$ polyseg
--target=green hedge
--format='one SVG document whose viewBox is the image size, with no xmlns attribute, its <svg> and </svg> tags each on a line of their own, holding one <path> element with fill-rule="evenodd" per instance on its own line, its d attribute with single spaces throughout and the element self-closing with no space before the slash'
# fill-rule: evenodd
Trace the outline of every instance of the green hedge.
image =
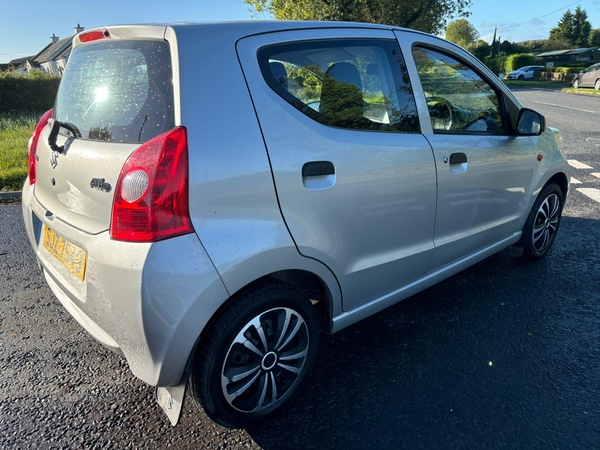
<svg viewBox="0 0 600 450">
<path fill-rule="evenodd" d="M 539 70 L 545 72 L 562 73 L 578 73 L 586 68 L 582 66 L 577 66 L 575 67 L 546 67 L 542 69 Z"/>
<path fill-rule="evenodd" d="M 38 72 L 34 72 L 30 74 L 20 74 L 12 72 L 0 72 L 0 112 L 13 113 L 21 113 L 25 112 L 40 113 L 45 111 L 53 107 L 61 78 Z"/>
<path fill-rule="evenodd" d="M 520 54 L 516 54 L 508 56 L 505 63 L 505 72 L 509 73 L 522 67 L 530 65 L 536 65 L 536 60 L 533 54 L 527 53 Z"/>
</svg>

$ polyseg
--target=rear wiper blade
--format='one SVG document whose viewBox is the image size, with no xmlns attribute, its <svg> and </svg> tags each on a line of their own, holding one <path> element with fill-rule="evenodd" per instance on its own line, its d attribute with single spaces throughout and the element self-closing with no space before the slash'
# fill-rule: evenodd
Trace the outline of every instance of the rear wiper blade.
<svg viewBox="0 0 600 450">
<path fill-rule="evenodd" d="M 52 150 L 61 153 L 64 151 L 64 146 L 57 146 L 57 138 L 59 131 L 61 127 L 66 129 L 72 133 L 75 138 L 81 138 L 81 134 L 78 128 L 74 125 L 70 123 L 66 122 L 61 122 L 55 119 L 48 139 L 49 146 Z"/>
</svg>

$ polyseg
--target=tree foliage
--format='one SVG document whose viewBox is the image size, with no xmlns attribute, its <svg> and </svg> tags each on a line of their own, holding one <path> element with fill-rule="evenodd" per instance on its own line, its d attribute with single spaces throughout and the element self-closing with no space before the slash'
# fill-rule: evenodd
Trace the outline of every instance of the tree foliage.
<svg viewBox="0 0 600 450">
<path fill-rule="evenodd" d="M 445 38 L 465 48 L 471 47 L 479 36 L 479 34 L 473 25 L 466 19 L 463 18 L 452 21 L 446 28 Z"/>
<path fill-rule="evenodd" d="M 590 31 L 589 37 L 588 40 L 588 45 L 591 47 L 600 47 L 600 28 L 598 28 Z"/>
<path fill-rule="evenodd" d="M 471 4 L 472 0 L 244 0 L 255 17 L 261 17 L 266 13 L 279 20 L 325 20 L 379 23 L 416 29 L 436 34 L 444 30 L 447 21 L 455 17 L 467 17 L 470 13 L 466 10 Z"/>
<path fill-rule="evenodd" d="M 590 33 L 592 27 L 585 10 L 578 6 L 573 14 L 569 9 L 565 12 L 556 27 L 552 28 L 550 32 L 550 40 L 562 40 L 568 42 L 570 47 L 583 47 L 587 46 Z"/>
</svg>

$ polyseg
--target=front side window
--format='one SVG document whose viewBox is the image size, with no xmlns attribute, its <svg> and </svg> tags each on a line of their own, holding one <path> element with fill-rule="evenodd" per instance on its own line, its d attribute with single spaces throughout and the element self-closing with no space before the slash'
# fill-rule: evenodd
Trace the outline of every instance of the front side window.
<svg viewBox="0 0 600 450">
<path fill-rule="evenodd" d="M 420 131 L 415 103 L 407 72 L 396 41 L 363 41 L 341 41 L 298 43 L 269 47 L 259 52 L 259 62 L 266 82 L 281 96 L 291 104 L 313 119 L 323 124 L 335 127 L 362 130 L 418 133 Z"/>
<path fill-rule="evenodd" d="M 449 132 L 464 134 L 479 133 L 504 134 L 501 105 L 497 92 L 490 84 L 470 68 L 461 62 L 445 54 L 424 47 L 414 47 L 413 52 L 415 62 L 424 91 L 434 133 Z"/>
</svg>

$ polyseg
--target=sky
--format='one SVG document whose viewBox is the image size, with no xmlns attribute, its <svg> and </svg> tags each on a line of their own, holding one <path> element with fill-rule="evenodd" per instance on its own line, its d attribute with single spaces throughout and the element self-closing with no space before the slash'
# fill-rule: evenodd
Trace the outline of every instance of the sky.
<svg viewBox="0 0 600 450">
<path fill-rule="evenodd" d="M 0 0 L 0 64 L 17 58 L 36 54 L 48 44 L 53 33 L 61 39 L 74 35 L 73 28 L 78 24 L 86 28 L 119 24 L 180 21 L 233 20 L 252 20 L 247 5 L 241 0 L 97 0 Z M 473 0 L 468 20 L 475 26 L 481 37 L 490 42 L 496 26 L 501 40 L 518 41 L 547 38 L 550 29 L 556 25 L 568 7 L 573 11 L 579 5 L 586 11 L 593 28 L 600 28 L 600 0 L 510 0 Z"/>
</svg>

